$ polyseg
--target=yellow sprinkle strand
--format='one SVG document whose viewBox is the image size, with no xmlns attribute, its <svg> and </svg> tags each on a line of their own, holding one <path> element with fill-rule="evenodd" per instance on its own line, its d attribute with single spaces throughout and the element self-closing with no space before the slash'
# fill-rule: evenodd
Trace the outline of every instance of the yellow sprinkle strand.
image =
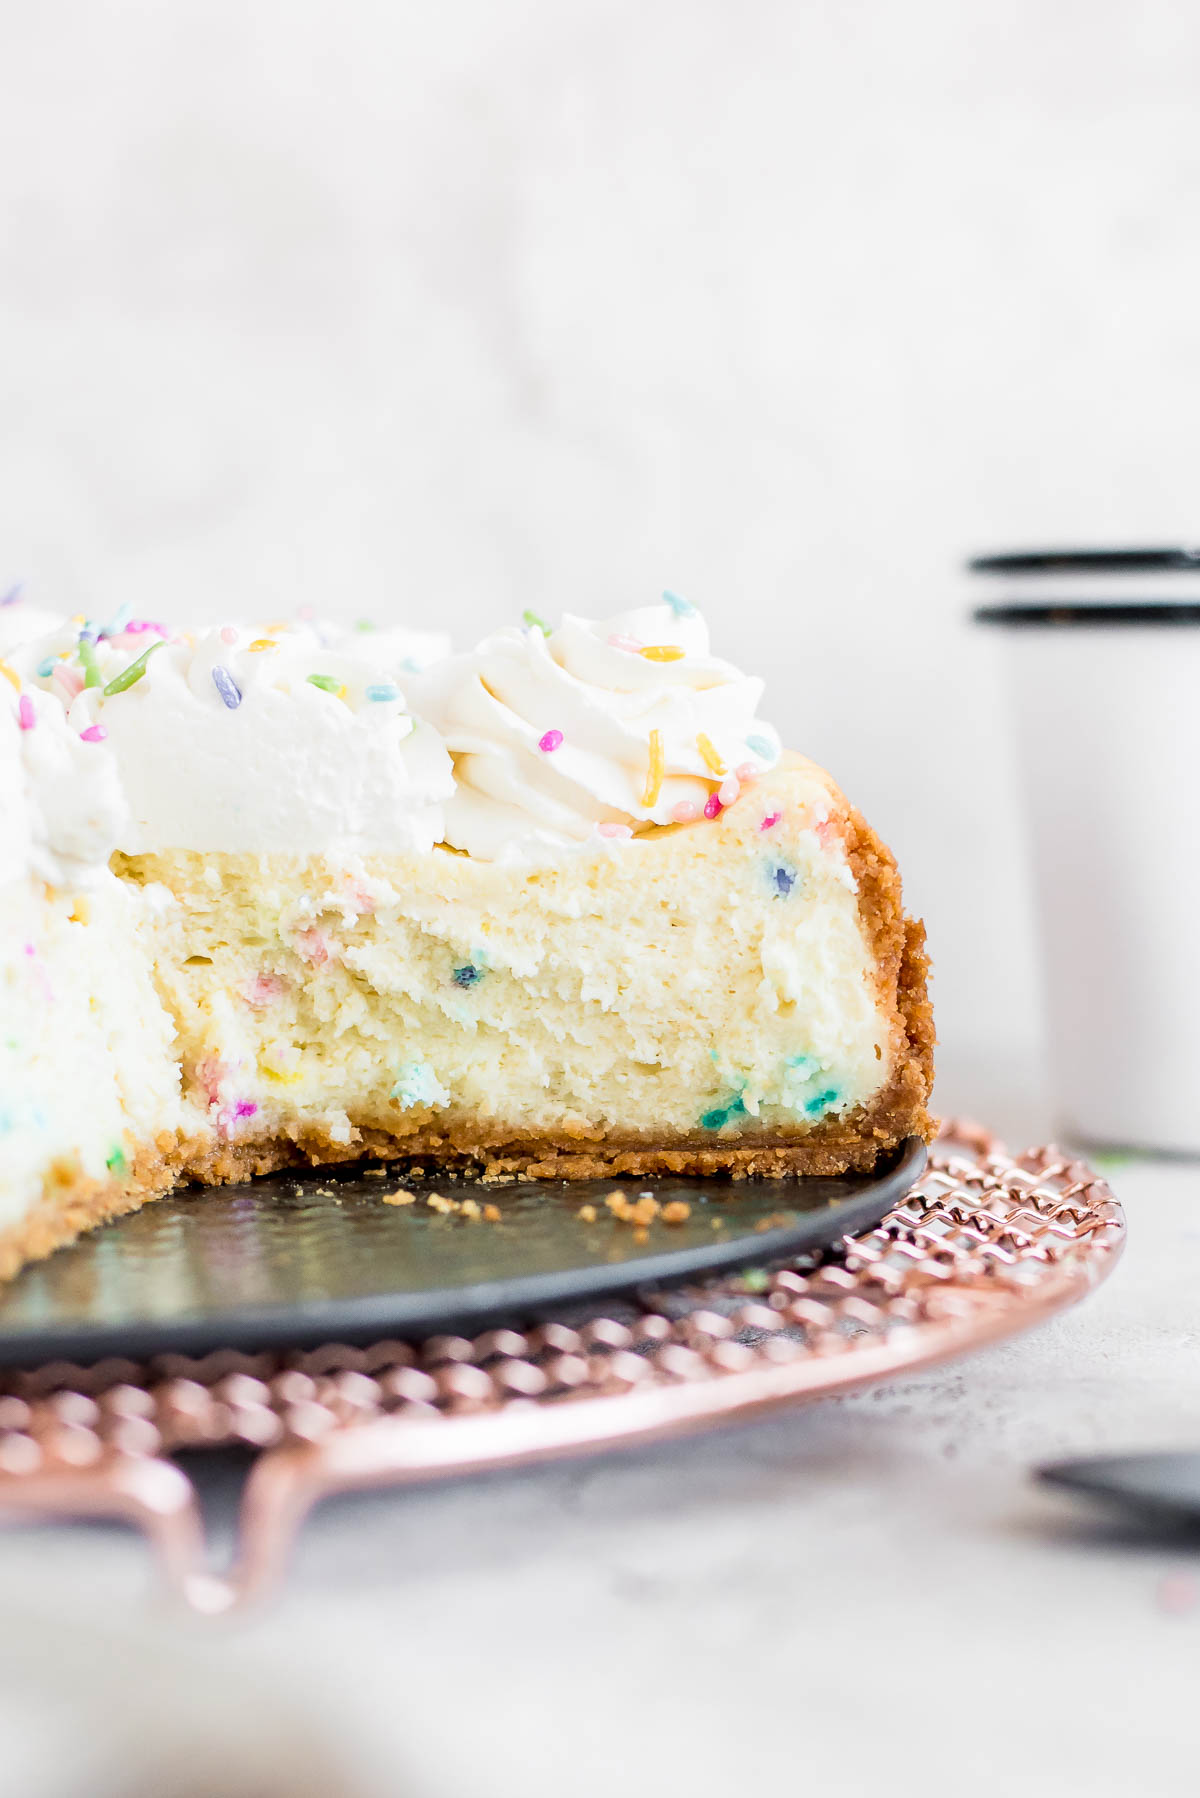
<svg viewBox="0 0 1200 1798">
<path fill-rule="evenodd" d="M 279 644 L 269 639 L 261 638 L 251 642 L 248 646 L 249 652 L 259 652 L 277 649 Z"/>
<path fill-rule="evenodd" d="M 21 682 L 20 678 L 14 670 L 4 661 L 0 659 L 0 673 L 11 682 L 11 683 L 19 692 L 21 687 Z"/>
<path fill-rule="evenodd" d="M 726 774 L 727 768 L 708 736 L 703 733 L 699 733 L 696 738 L 697 748 L 706 765 L 714 775 L 720 777 Z"/>
<path fill-rule="evenodd" d="M 667 645 L 653 645 L 642 647 L 639 653 L 646 659 L 656 662 L 672 662 L 684 658 L 685 650 L 677 645 Z"/>
<path fill-rule="evenodd" d="M 643 806 L 652 807 L 656 804 L 660 794 L 665 770 L 665 758 L 661 731 L 652 729 L 649 736 L 649 755 L 647 775 L 642 800 Z"/>
</svg>

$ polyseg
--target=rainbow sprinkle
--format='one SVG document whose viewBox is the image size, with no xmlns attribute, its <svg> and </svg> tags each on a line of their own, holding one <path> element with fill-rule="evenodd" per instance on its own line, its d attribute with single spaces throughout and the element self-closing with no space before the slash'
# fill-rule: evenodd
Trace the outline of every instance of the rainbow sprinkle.
<svg viewBox="0 0 1200 1798">
<path fill-rule="evenodd" d="M 308 683 L 319 689 L 330 693 L 338 697 L 345 697 L 345 686 L 333 676 L 313 673 L 306 677 Z"/>
<path fill-rule="evenodd" d="M 268 638 L 260 638 L 251 642 L 247 647 L 250 652 L 257 653 L 277 649 L 279 644 Z"/>
<path fill-rule="evenodd" d="M 23 589 L 21 583 L 17 583 L 8 590 L 0 599 L 0 608 L 15 605 L 21 597 Z"/>
<path fill-rule="evenodd" d="M 118 636 L 124 633 L 131 609 L 131 605 L 127 602 L 120 606 L 110 622 L 102 626 L 98 634 L 102 638 L 110 638 Z"/>
<path fill-rule="evenodd" d="M 685 658 L 686 651 L 678 645 L 661 644 L 642 647 L 639 652 L 645 659 L 660 663 L 667 663 L 676 661 Z"/>
<path fill-rule="evenodd" d="M 398 700 L 402 697 L 400 689 L 391 683 L 383 683 L 365 687 L 366 698 L 371 702 L 382 703 Z"/>
<path fill-rule="evenodd" d="M 139 681 L 145 673 L 148 659 L 156 650 L 162 647 L 162 638 L 152 643 L 120 674 L 115 677 L 102 690 L 105 698 L 125 691 Z"/>
<path fill-rule="evenodd" d="M 36 673 L 38 677 L 44 679 L 50 677 L 54 671 L 57 659 L 54 655 L 46 656 L 37 666 Z"/>
<path fill-rule="evenodd" d="M 96 658 L 93 642 L 86 634 L 81 633 L 78 639 L 77 648 L 78 659 L 84 671 L 84 688 L 88 689 L 103 686 L 103 676 Z"/>
<path fill-rule="evenodd" d="M 671 816 L 674 822 L 682 824 L 693 822 L 700 816 L 700 809 L 693 803 L 687 800 L 676 803 L 672 809 Z"/>
<path fill-rule="evenodd" d="M 696 743 L 699 754 L 714 776 L 723 777 L 727 772 L 727 767 L 707 735 L 703 733 L 697 733 Z"/>
<path fill-rule="evenodd" d="M 523 623 L 531 630 L 537 630 L 547 637 L 551 634 L 550 628 L 539 615 L 527 608 L 522 614 Z"/>
<path fill-rule="evenodd" d="M 718 798 L 723 808 L 727 808 L 733 805 L 740 795 L 740 784 L 735 774 L 729 774 L 722 782 L 718 790 Z"/>
<path fill-rule="evenodd" d="M 16 690 L 20 690 L 21 683 L 20 678 L 17 674 L 7 662 L 0 660 L 0 674 L 10 682 Z"/>
<path fill-rule="evenodd" d="M 242 702 L 243 696 L 241 689 L 227 669 L 218 664 L 212 668 L 212 678 L 222 702 L 230 710 L 237 709 Z"/>
<path fill-rule="evenodd" d="M 723 808 L 718 793 L 711 793 L 703 806 L 703 814 L 706 819 L 713 820 L 719 816 Z"/>
<path fill-rule="evenodd" d="M 760 833 L 774 828 L 781 820 L 782 813 L 777 810 L 771 812 L 764 816 L 759 826 Z"/>
<path fill-rule="evenodd" d="M 80 732 L 80 740 L 84 742 L 93 743 L 101 742 L 107 739 L 108 731 L 101 725 L 95 724 Z"/>
<path fill-rule="evenodd" d="M 22 731 L 31 731 L 36 725 L 36 716 L 32 700 L 27 694 L 22 694 L 18 701 L 18 710 L 17 714 L 19 727 Z"/>
<path fill-rule="evenodd" d="M 564 740 L 563 733 L 555 728 L 544 733 L 538 743 L 538 749 L 544 753 L 552 753 L 560 748 Z"/>
<path fill-rule="evenodd" d="M 608 646 L 630 653 L 641 653 L 643 646 L 639 640 L 631 636 L 618 633 L 608 635 L 607 642 Z"/>
<path fill-rule="evenodd" d="M 754 754 L 768 763 L 775 761 L 775 747 L 767 738 L 753 734 L 745 739 L 746 747 Z"/>
<path fill-rule="evenodd" d="M 668 590 L 664 590 L 662 594 L 663 601 L 677 617 L 691 617 L 697 615 L 697 608 L 687 600 Z"/>
<path fill-rule="evenodd" d="M 659 730 L 652 730 L 649 735 L 649 755 L 647 775 L 642 797 L 642 804 L 649 809 L 657 803 L 662 787 L 665 771 L 665 756 L 662 735 Z"/>
<path fill-rule="evenodd" d="M 236 628 L 231 626 L 225 626 L 220 629 L 219 634 L 222 642 L 228 645 L 232 645 L 236 644 L 238 636 Z"/>
<path fill-rule="evenodd" d="M 601 822 L 596 827 L 599 835 L 608 839 L 619 839 L 632 837 L 632 828 L 628 825 L 616 822 Z"/>
</svg>

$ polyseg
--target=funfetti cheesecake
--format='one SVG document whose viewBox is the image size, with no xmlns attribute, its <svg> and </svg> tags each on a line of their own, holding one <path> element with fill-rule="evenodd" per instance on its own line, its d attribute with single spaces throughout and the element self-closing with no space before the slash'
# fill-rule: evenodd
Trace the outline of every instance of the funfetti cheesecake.
<svg viewBox="0 0 1200 1798">
<path fill-rule="evenodd" d="M 895 861 L 822 769 L 787 753 L 757 714 L 763 684 L 714 656 L 695 608 L 668 594 L 663 603 L 596 623 L 568 616 L 553 630 L 531 615 L 459 656 L 428 636 L 283 624 L 178 632 L 150 620 L 57 621 L 16 605 L 0 613 L 0 1273 L 186 1180 L 229 1181 L 281 1167 L 374 1155 L 557 1180 L 611 1174 L 785 1175 L 871 1169 L 913 1133 L 928 1138 L 933 1037 L 922 926 L 904 918 Z"/>
</svg>

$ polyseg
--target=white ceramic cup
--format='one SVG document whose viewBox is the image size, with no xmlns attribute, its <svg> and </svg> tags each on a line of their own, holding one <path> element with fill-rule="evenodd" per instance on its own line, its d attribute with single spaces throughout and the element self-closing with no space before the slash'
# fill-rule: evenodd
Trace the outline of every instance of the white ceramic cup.
<svg viewBox="0 0 1200 1798">
<path fill-rule="evenodd" d="M 1200 554 L 1149 550 L 1144 556 L 1194 557 L 1197 568 L 1102 569 L 996 572 L 1004 587 L 975 617 L 1002 628 L 1032 846 L 1047 1001 L 1050 1067 L 1058 1122 L 1064 1133 L 1084 1143 L 1200 1154 Z"/>
</svg>

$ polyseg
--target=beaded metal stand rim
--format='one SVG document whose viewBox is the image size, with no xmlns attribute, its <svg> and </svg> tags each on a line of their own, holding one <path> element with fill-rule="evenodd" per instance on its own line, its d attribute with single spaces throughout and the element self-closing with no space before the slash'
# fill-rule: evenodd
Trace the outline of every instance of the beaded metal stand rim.
<svg viewBox="0 0 1200 1798">
<path fill-rule="evenodd" d="M 87 1370 L 62 1363 L 6 1376 L 0 1403 L 0 1509 L 33 1515 L 120 1517 L 141 1527 L 154 1543 L 172 1586 L 197 1610 L 222 1612 L 276 1583 L 304 1515 L 324 1497 L 345 1490 L 412 1483 L 668 1438 L 791 1403 L 911 1373 L 1033 1326 L 1081 1297 L 1108 1275 L 1124 1242 L 1124 1219 L 1106 1184 L 1086 1164 L 1046 1147 L 1012 1159 L 986 1131 L 958 1122 L 946 1127 L 921 1178 L 880 1224 L 823 1255 L 806 1255 L 772 1271 L 714 1278 L 697 1287 L 640 1294 L 641 1308 L 616 1306 L 527 1329 L 492 1329 L 474 1340 L 442 1337 L 356 1349 L 338 1344 L 296 1354 L 214 1353 L 197 1362 L 172 1354 L 143 1366 L 109 1360 Z M 258 1450 L 242 1498 L 239 1559 L 225 1576 L 209 1573 L 196 1490 L 172 1453 L 231 1444 Z"/>
</svg>

